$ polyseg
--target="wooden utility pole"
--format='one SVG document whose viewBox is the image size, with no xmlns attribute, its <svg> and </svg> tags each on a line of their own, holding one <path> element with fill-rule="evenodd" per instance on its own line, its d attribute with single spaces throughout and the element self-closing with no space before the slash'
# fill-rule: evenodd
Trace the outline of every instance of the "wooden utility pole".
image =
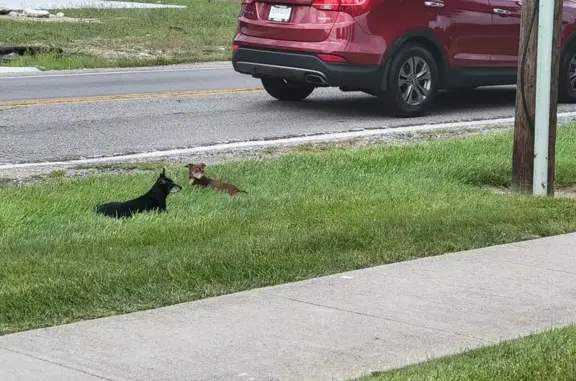
<svg viewBox="0 0 576 381">
<path fill-rule="evenodd" d="M 533 193 L 534 161 L 534 151 L 536 90 L 537 54 L 538 26 L 538 17 L 536 16 L 533 24 L 534 12 L 538 12 L 536 0 L 524 0 L 522 6 L 517 86 L 513 152 L 512 184 L 516 191 L 524 193 Z M 543 1 L 554 1 L 554 27 L 552 51 L 552 69 L 551 76 L 549 141 L 548 148 L 548 173 L 547 190 L 549 195 L 554 195 L 555 159 L 558 83 L 559 73 L 561 27 L 563 0 L 539 0 Z"/>
<path fill-rule="evenodd" d="M 533 15 L 535 11 L 535 0 L 525 0 L 522 5 L 522 11 L 521 15 L 517 86 L 516 97 L 513 154 L 512 185 L 518 192 L 527 193 L 532 192 L 533 178 L 534 130 L 535 101 L 536 95 L 535 89 L 536 79 L 537 25 L 532 23 Z"/>
</svg>

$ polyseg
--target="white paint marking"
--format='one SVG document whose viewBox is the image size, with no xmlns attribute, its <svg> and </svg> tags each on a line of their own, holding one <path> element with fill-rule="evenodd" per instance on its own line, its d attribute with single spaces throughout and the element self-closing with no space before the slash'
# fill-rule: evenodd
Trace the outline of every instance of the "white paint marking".
<svg viewBox="0 0 576 381">
<path fill-rule="evenodd" d="M 417 125 L 401 127 L 394 127 L 335 133 L 331 133 L 270 140 L 247 141 L 230 143 L 226 143 L 182 149 L 146 152 L 135 154 L 64 161 L 40 162 L 0 165 L 0 170 L 35 167 L 66 165 L 95 164 L 117 162 L 139 159 L 148 159 L 207 152 L 212 151 L 283 145 L 314 142 L 344 140 L 362 137 L 427 131 L 462 128 L 480 128 L 486 126 L 503 125 L 513 123 L 514 117 L 472 121 Z M 576 117 L 576 112 L 558 113 L 558 118 L 571 118 Z"/>
<path fill-rule="evenodd" d="M 353 276 L 350 276 L 344 275 L 340 277 L 343 279 L 353 279 Z"/>
<path fill-rule="evenodd" d="M 233 70 L 233 69 L 230 63 L 230 67 L 226 66 L 218 67 L 210 67 L 178 69 L 154 70 L 126 71 L 93 72 L 83 73 L 69 73 L 47 74 L 32 75 L 12 76 L 1 76 L 0 80 L 35 78 L 60 77 L 66 77 L 98 75 L 134 74 L 160 73 L 173 72 L 191 72 L 195 71 L 216 70 L 229 69 Z M 36 69 L 37 72 L 41 70 Z"/>
<path fill-rule="evenodd" d="M 33 67 L 0 67 L 0 73 L 13 73 L 32 72 L 40 72 L 39 68 Z M 24 77 L 34 77 L 32 76 L 21 76 Z M 8 78 L 17 78 L 15 77 L 5 77 Z"/>
</svg>

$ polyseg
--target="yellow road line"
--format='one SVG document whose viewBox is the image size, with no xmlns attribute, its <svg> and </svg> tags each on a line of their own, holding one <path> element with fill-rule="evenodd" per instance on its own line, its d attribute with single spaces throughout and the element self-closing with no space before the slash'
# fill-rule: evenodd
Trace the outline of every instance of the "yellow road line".
<svg viewBox="0 0 576 381">
<path fill-rule="evenodd" d="M 117 95 L 94 96 L 82 97 L 55 98 L 28 100 L 4 101 L 0 101 L 0 109 L 29 107 L 38 106 L 51 106 L 65 104 L 96 103 L 103 102 L 125 101 L 132 100 L 151 99 L 184 98 L 214 95 L 243 93 L 263 90 L 259 87 L 252 87 L 250 88 L 222 89 L 192 90 L 186 91 L 175 91 L 152 93 L 141 93 Z"/>
</svg>

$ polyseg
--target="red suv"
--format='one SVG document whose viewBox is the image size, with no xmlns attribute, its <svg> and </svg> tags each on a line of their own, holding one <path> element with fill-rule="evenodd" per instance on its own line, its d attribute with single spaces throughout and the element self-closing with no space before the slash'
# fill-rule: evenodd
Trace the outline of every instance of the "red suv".
<svg viewBox="0 0 576 381">
<path fill-rule="evenodd" d="M 507 0 L 242 0 L 237 29 L 233 44 L 233 65 L 235 70 L 261 79 L 264 88 L 274 98 L 284 101 L 300 101 L 310 95 L 316 87 L 338 87 L 343 91 L 359 91 L 378 96 L 386 113 L 396 116 L 407 117 L 421 115 L 430 107 L 439 89 L 469 89 L 481 86 L 515 84 L 518 65 L 521 1 Z M 576 0 L 564 0 L 559 99 L 563 102 L 576 102 Z"/>
</svg>

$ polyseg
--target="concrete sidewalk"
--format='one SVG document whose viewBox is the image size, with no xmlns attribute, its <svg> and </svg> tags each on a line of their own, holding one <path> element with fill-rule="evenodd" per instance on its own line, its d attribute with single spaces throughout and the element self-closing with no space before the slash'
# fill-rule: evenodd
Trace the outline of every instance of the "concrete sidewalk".
<svg viewBox="0 0 576 381">
<path fill-rule="evenodd" d="M 246 380 L 288 380 L 301 381 L 346 380 L 376 371 L 401 366 L 557 326 L 576 322 L 576 233 L 550 238 L 411 261 L 220 297 L 153 310 L 15 334 L 0 337 L 0 380 L 7 381 L 179 380 L 209 381 Z"/>
</svg>

